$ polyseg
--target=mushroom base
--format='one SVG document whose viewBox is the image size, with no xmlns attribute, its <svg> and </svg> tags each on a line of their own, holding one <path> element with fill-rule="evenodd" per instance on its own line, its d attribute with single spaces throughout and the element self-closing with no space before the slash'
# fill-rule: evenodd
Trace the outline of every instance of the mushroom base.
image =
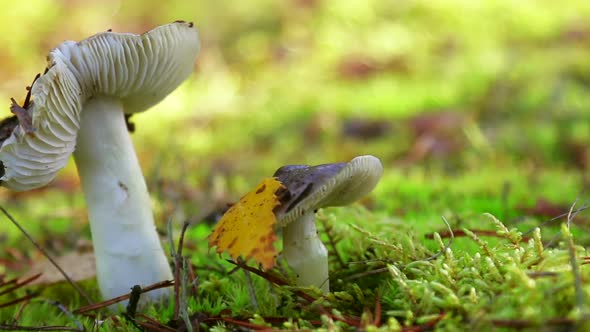
<svg viewBox="0 0 590 332">
<path fill-rule="evenodd" d="M 87 204 L 96 262 L 98 283 L 103 297 L 107 299 L 128 293 L 134 285 L 146 286 L 164 280 L 172 279 L 172 273 L 155 228 L 151 204 L 147 189 L 125 122 L 122 105 L 117 100 L 105 97 L 100 97 L 89 101 L 84 107 L 81 116 L 81 126 L 77 140 L 77 146 L 74 156 Z M 142 294 L 141 302 L 158 300 L 171 294 L 169 289 L 162 289 Z"/>
<path fill-rule="evenodd" d="M 282 257 L 284 257 L 290 267 L 297 275 L 297 285 L 302 286 L 316 286 L 324 292 L 329 292 L 328 252 L 318 235 L 315 223 L 315 215 L 313 211 L 309 211 L 298 220 L 292 222 L 283 228 L 283 248 Z"/>
</svg>

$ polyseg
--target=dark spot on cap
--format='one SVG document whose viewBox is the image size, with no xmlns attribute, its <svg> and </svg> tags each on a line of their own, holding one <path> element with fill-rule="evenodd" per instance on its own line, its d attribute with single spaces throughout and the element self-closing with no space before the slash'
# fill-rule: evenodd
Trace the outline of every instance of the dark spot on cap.
<svg viewBox="0 0 590 332">
<path fill-rule="evenodd" d="M 264 192 L 266 188 L 266 184 L 263 184 L 256 192 L 256 194 L 259 194 L 263 192 L 263 190 Z"/>
<path fill-rule="evenodd" d="M 235 245 L 238 239 L 237 237 L 233 239 L 230 243 L 227 248 L 230 249 Z"/>
<path fill-rule="evenodd" d="M 286 210 L 286 212 L 289 212 L 305 198 L 308 196 L 311 191 L 313 187 L 313 183 L 309 183 L 297 198 L 290 203 Z"/>
<path fill-rule="evenodd" d="M 118 181 L 118 186 L 127 193 L 128 193 L 128 187 L 123 183 L 124 182 Z"/>
<path fill-rule="evenodd" d="M 3 164 L 0 160 L 0 177 L 3 177 L 5 174 L 5 169 Z M 0 183 L 1 185 L 1 180 Z"/>
</svg>

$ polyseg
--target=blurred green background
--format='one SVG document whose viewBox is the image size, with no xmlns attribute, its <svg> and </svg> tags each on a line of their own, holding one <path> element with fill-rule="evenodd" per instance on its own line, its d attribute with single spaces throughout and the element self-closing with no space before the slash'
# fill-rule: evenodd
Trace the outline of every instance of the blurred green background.
<svg viewBox="0 0 590 332">
<path fill-rule="evenodd" d="M 282 165 L 297 163 L 313 164 L 349 160 L 356 155 L 373 154 L 383 159 L 386 171 L 382 182 L 365 205 L 380 213 L 398 217 L 425 230 L 440 226 L 439 215 L 469 216 L 489 211 L 508 222 L 537 206 L 541 198 L 553 204 L 569 204 L 576 198 L 588 177 L 590 128 L 590 1 L 489 1 L 455 0 L 438 1 L 332 0 L 246 1 L 51 1 L 47 0 L 3 1 L 0 6 L 0 96 L 2 116 L 8 115 L 9 97 L 21 100 L 34 75 L 44 69 L 46 54 L 64 40 L 78 40 L 105 30 L 140 33 L 178 19 L 196 22 L 202 41 L 202 50 L 193 74 L 177 91 L 151 110 L 132 118 L 138 127 L 133 137 L 153 197 L 160 227 L 168 218 L 179 222 L 190 216 L 205 215 L 240 197 L 258 181 Z M 1 189 L 0 200 L 35 234 L 69 234 L 71 246 L 80 233 L 88 235 L 85 212 L 73 163 L 47 189 L 18 194 Z M 0 243 L 13 243 L 20 238 L 12 227 L 1 226 Z"/>
</svg>

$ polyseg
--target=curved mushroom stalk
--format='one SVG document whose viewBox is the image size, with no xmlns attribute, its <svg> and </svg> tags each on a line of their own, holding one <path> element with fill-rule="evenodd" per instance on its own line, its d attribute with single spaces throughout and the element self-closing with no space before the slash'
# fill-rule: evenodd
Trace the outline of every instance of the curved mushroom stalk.
<svg viewBox="0 0 590 332">
<path fill-rule="evenodd" d="M 92 100 L 85 105 L 81 115 L 81 129 L 78 136 L 74 157 L 87 203 L 96 261 L 97 277 L 102 295 L 108 299 L 127 293 L 134 284 L 145 286 L 164 280 L 172 279 L 172 273 L 156 232 L 149 195 L 130 137 L 127 132 L 121 101 L 106 97 L 99 97 Z M 168 288 L 143 294 L 142 299 L 156 300 L 169 294 Z"/>
<path fill-rule="evenodd" d="M 273 175 L 289 190 L 289 198 L 277 211 L 278 226 L 283 228 L 283 255 L 291 267 L 298 275 L 297 284 L 303 286 L 313 285 L 321 288 L 325 292 L 329 291 L 328 270 L 328 254 L 326 249 L 319 238 L 315 224 L 314 211 L 323 207 L 347 205 L 359 199 L 373 190 L 382 175 L 383 168 L 379 159 L 370 155 L 356 157 L 348 163 L 336 163 L 313 166 L 303 165 L 290 165 L 279 168 Z"/>
<path fill-rule="evenodd" d="M 315 223 L 315 215 L 313 211 L 309 211 L 297 220 L 284 227 L 283 232 L 283 244 L 284 248 L 282 254 L 290 267 L 296 273 L 297 279 L 297 285 L 304 286 L 314 285 L 319 287 L 324 292 L 329 292 L 328 252 L 318 235 Z"/>
</svg>

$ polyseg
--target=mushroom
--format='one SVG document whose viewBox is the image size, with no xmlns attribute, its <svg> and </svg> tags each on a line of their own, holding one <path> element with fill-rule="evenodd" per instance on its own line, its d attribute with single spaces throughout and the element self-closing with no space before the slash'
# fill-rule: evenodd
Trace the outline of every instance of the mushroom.
<svg viewBox="0 0 590 332">
<path fill-rule="evenodd" d="M 192 23 L 179 21 L 153 29 L 141 35 L 107 32 L 97 34 L 79 42 L 66 41 L 50 52 L 48 58 L 48 69 L 31 85 L 30 94 L 22 108 L 13 101 L 12 110 L 17 116 L 20 123 L 0 145 L 0 180 L 2 186 L 19 192 L 47 185 L 65 165 L 73 152 L 87 206 L 96 260 L 98 283 L 103 297 L 111 298 L 128 292 L 133 285 L 145 286 L 162 280 L 172 279 L 171 269 L 156 232 L 149 194 L 126 125 L 126 115 L 143 111 L 158 103 L 188 77 L 192 71 L 199 48 L 198 34 Z M 169 289 L 147 293 L 142 301 L 155 300 L 167 295 Z"/>
<path fill-rule="evenodd" d="M 283 247 L 282 256 L 297 275 L 297 284 L 303 286 L 317 286 L 324 292 L 329 291 L 328 253 L 326 248 L 319 238 L 315 223 L 315 212 L 321 208 L 331 206 L 342 206 L 350 204 L 371 192 L 378 182 L 382 174 L 383 168 L 379 159 L 370 155 L 357 157 L 346 163 L 334 163 L 315 166 L 299 165 L 284 166 L 278 169 L 273 176 L 277 178 L 289 191 L 290 197 L 275 211 L 278 227 L 283 227 Z"/>
</svg>

